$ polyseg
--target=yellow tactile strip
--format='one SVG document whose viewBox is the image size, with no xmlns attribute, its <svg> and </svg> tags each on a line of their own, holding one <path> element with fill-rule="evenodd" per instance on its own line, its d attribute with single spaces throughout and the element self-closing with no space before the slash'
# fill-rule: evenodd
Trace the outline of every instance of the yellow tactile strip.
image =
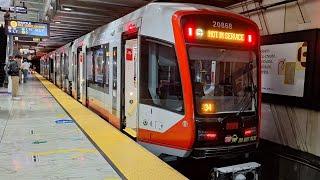
<svg viewBox="0 0 320 180">
<path fill-rule="evenodd" d="M 131 139 L 123 134 L 100 117 L 91 111 L 58 88 L 53 84 L 38 74 L 34 74 L 42 83 L 52 95 L 67 112 L 76 122 L 79 126 L 96 145 L 100 150 L 126 179 L 153 179 L 151 180 L 160 179 L 188 179 L 165 163 Z"/>
<path fill-rule="evenodd" d="M 134 138 L 138 137 L 137 136 L 137 135 L 136 131 L 131 128 L 125 128 L 124 131 Z"/>
</svg>

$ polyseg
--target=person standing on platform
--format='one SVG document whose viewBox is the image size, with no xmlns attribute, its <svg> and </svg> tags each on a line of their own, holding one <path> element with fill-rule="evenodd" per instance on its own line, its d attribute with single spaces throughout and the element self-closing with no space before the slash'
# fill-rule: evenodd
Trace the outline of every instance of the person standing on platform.
<svg viewBox="0 0 320 180">
<path fill-rule="evenodd" d="M 7 80 L 5 80 L 8 84 L 8 93 L 10 93 L 10 95 L 12 91 L 11 90 L 11 85 L 12 87 L 11 82 L 11 78 L 9 74 L 8 73 L 8 66 L 11 59 L 12 61 L 13 57 L 11 56 L 10 55 L 8 59 L 10 60 L 7 62 L 6 61 L 4 68 L 6 78 L 5 76 L 5 79 Z"/>
<path fill-rule="evenodd" d="M 18 64 L 19 70 L 20 68 L 19 75 L 19 83 L 22 83 L 22 73 L 21 69 L 22 61 L 22 56 L 18 55 L 16 55 L 15 58 L 15 60 Z"/>
<path fill-rule="evenodd" d="M 20 60 L 19 57 L 18 58 L 12 59 L 9 60 L 8 65 L 8 73 L 11 77 L 12 85 L 12 99 L 17 98 L 18 94 L 19 86 L 19 72 L 20 70 L 19 65 L 17 61 Z"/>
<path fill-rule="evenodd" d="M 21 68 L 23 75 L 23 81 L 25 84 L 28 78 L 28 74 L 30 67 L 30 63 L 26 61 L 28 60 L 24 59 L 22 65 L 21 63 Z"/>
</svg>

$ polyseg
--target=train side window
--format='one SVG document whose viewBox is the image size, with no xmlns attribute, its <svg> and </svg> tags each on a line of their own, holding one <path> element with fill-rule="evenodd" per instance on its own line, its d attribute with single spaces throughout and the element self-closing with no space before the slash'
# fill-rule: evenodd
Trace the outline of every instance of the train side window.
<svg viewBox="0 0 320 180">
<path fill-rule="evenodd" d="M 63 57 L 64 61 L 64 69 L 65 79 L 67 79 L 69 72 L 69 67 L 68 56 L 65 52 Z"/>
<path fill-rule="evenodd" d="M 50 66 L 49 64 L 50 68 L 50 72 L 53 73 L 54 71 L 54 62 L 52 58 L 49 58 Z"/>
<path fill-rule="evenodd" d="M 60 57 L 59 56 L 55 54 L 55 59 L 54 57 L 55 65 L 56 65 L 55 67 L 55 71 L 57 78 L 60 74 Z"/>
<path fill-rule="evenodd" d="M 95 49 L 94 55 L 94 59 L 95 63 L 94 61 L 95 66 L 94 71 L 95 69 L 95 76 L 94 83 L 101 87 L 103 87 L 103 79 L 104 69 L 103 62 L 104 64 L 103 59 L 103 49 L 97 49 L 96 51 Z"/>
<path fill-rule="evenodd" d="M 184 112 L 182 91 L 181 84 L 179 69 L 175 52 L 173 45 L 146 39 L 142 38 L 141 43 L 141 51 L 140 74 L 140 103 L 147 104 L 163 108 L 172 111 L 180 113 Z"/>
<path fill-rule="evenodd" d="M 109 48 L 109 44 L 106 44 L 88 49 L 87 54 L 87 77 L 88 87 L 90 87 L 101 92 L 109 94 L 109 63 L 108 65 L 109 59 L 108 54 Z"/>
<path fill-rule="evenodd" d="M 87 63 L 87 82 L 89 87 L 92 87 L 94 83 L 93 77 L 94 77 L 93 73 L 94 75 L 93 59 L 93 55 L 92 51 L 88 51 L 87 54 L 87 59 L 86 57 Z"/>
</svg>

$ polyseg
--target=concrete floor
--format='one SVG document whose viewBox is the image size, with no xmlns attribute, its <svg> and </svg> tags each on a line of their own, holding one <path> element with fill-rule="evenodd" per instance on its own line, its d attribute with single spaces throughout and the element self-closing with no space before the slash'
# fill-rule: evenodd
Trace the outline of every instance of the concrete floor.
<svg viewBox="0 0 320 180">
<path fill-rule="evenodd" d="M 115 171 L 95 148 L 72 120 L 41 84 L 36 80 L 31 80 L 20 86 L 20 100 L 12 100 L 10 94 L 3 93 L 4 89 L 0 90 L 0 179 L 10 180 L 13 179 L 35 180 L 40 179 L 88 179 L 92 180 L 99 179 L 121 179 Z"/>
</svg>

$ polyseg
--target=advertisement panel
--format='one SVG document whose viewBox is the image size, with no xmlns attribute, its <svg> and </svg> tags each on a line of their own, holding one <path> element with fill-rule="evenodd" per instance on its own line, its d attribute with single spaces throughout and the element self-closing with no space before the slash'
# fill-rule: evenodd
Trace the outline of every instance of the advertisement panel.
<svg viewBox="0 0 320 180">
<path fill-rule="evenodd" d="M 299 97 L 303 97 L 304 93 L 305 71 L 306 67 L 307 47 L 307 42 L 297 42 L 293 43 L 287 43 L 281 44 L 265 45 L 261 46 L 262 70 L 262 92 L 264 93 L 291 96 Z"/>
</svg>

